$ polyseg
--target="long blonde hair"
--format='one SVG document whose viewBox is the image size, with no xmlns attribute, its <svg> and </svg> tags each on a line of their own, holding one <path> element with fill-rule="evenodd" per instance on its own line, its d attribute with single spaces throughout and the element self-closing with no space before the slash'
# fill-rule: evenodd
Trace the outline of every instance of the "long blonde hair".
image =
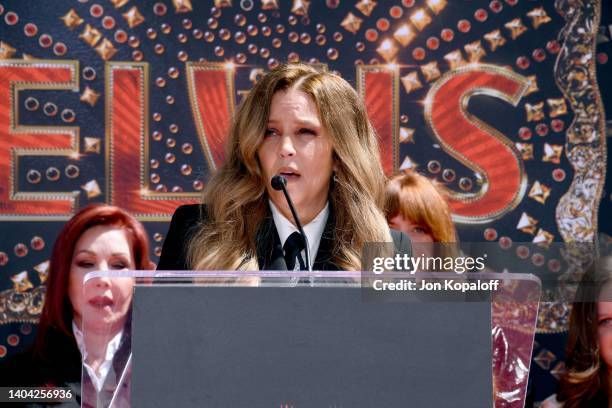
<svg viewBox="0 0 612 408">
<path fill-rule="evenodd" d="M 226 160 L 205 187 L 203 200 L 206 210 L 205 222 L 191 240 L 187 254 L 190 267 L 199 270 L 258 270 L 256 239 L 261 223 L 269 214 L 266 191 L 266 183 L 257 156 L 267 125 L 272 97 L 275 93 L 295 86 L 313 99 L 317 107 L 322 124 L 329 134 L 333 147 L 336 169 L 329 196 L 332 215 L 335 221 L 332 241 L 335 245 L 331 250 L 332 262 L 343 270 L 361 270 L 361 249 L 366 242 L 391 242 L 391 236 L 383 214 L 385 176 L 381 166 L 376 135 L 368 119 L 364 104 L 355 91 L 345 80 L 329 72 L 322 72 L 304 64 L 288 64 L 274 69 L 259 81 L 239 106 L 232 122 L 226 147 Z"/>
</svg>

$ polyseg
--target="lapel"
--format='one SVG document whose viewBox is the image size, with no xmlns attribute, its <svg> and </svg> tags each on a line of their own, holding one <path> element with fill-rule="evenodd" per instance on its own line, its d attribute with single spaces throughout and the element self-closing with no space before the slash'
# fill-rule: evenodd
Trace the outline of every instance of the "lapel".
<svg viewBox="0 0 612 408">
<path fill-rule="evenodd" d="M 287 270 L 287 268 L 282 247 L 279 236 L 274 223 L 272 215 L 268 214 L 261 223 L 256 234 L 256 244 L 259 270 Z"/>
<path fill-rule="evenodd" d="M 261 223 L 257 235 L 256 242 L 258 262 L 260 270 L 287 270 L 287 268 L 280 239 L 271 214 L 269 214 Z M 321 239 L 318 251 L 313 266 L 313 270 L 337 270 L 339 269 L 332 261 L 334 222 L 332 210 L 330 206 L 330 213 L 323 233 Z"/>
<path fill-rule="evenodd" d="M 333 216 L 333 210 L 330 202 L 330 213 L 325 228 L 323 232 L 315 261 L 313 265 L 313 270 L 317 270 L 321 271 L 328 270 L 340 270 L 333 262 L 334 234 L 335 220 Z"/>
</svg>

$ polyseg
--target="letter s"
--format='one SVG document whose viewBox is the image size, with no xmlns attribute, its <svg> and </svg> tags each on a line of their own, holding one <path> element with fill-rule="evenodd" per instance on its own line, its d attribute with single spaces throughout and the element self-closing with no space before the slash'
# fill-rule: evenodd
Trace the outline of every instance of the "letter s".
<svg viewBox="0 0 612 408">
<path fill-rule="evenodd" d="M 484 180 L 481 190 L 475 193 L 465 193 L 451 192 L 449 199 L 455 221 L 468 224 L 485 223 L 499 218 L 516 207 L 524 196 L 527 186 L 527 179 L 522 159 L 512 142 L 501 133 L 467 112 L 467 107 L 471 97 L 478 94 L 494 96 L 516 106 L 529 87 L 528 79 L 508 69 L 498 66 L 486 64 L 472 64 L 447 72 L 429 90 L 425 103 L 425 120 L 433 135 L 447 153 L 475 172 L 481 174 Z"/>
</svg>

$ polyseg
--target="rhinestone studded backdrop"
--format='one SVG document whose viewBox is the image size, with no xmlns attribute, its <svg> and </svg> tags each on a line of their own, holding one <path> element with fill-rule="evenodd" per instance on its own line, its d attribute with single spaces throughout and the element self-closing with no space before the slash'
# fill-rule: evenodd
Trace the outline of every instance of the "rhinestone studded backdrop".
<svg viewBox="0 0 612 408">
<path fill-rule="evenodd" d="M 43 302 L 49 255 L 55 238 L 64 221 L 82 207 L 93 202 L 107 202 L 127 209 L 145 224 L 152 243 L 152 259 L 157 260 L 171 214 L 178 205 L 197 201 L 208 177 L 223 160 L 223 139 L 235 106 L 266 71 L 285 61 L 303 61 L 337 72 L 354 85 L 362 95 L 381 140 L 381 154 L 387 174 L 410 168 L 446 184 L 462 241 L 496 241 L 511 257 L 531 260 L 532 264 L 554 274 L 580 260 L 545 255 L 545 248 L 553 242 L 587 242 L 595 240 L 598 232 L 610 232 L 610 196 L 604 190 L 607 155 L 604 106 L 610 98 L 610 22 L 606 6 L 595 0 L 519 1 L 375 0 L 216 0 L 212 1 L 60 0 L 51 2 L 0 1 L 0 333 L 0 359 L 30 344 Z M 539 333 L 559 333 L 566 329 L 568 310 L 564 304 L 551 304 L 540 309 Z M 537 343 L 539 366 L 549 374 L 563 357 Z M 520 242 L 534 242 L 544 251 L 525 254 Z"/>
</svg>

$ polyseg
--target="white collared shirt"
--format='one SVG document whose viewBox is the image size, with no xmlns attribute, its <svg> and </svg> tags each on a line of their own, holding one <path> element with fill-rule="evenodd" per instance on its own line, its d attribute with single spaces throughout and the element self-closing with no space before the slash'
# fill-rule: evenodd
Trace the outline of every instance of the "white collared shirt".
<svg viewBox="0 0 612 408">
<path fill-rule="evenodd" d="M 327 202 L 325 206 L 316 216 L 311 222 L 303 226 L 304 231 L 308 241 L 310 258 L 309 260 L 310 266 L 314 265 L 317 253 L 320 245 L 321 237 L 324 231 L 329 215 L 329 203 Z M 290 235 L 298 230 L 296 226 L 287 219 L 273 203 L 270 199 L 269 202 L 275 224 L 282 246 L 284 246 L 284 244 Z M 305 254 L 302 250 L 302 255 L 305 261 Z"/>
<path fill-rule="evenodd" d="M 77 326 L 73 319 L 72 324 L 72 328 L 77 345 L 82 355 L 83 365 L 87 371 L 92 382 L 97 392 L 100 392 L 107 376 L 112 366 L 113 358 L 119 347 L 123 332 L 123 329 L 115 336 L 110 341 L 107 345 L 106 350 L 105 358 L 98 370 L 99 374 L 97 374 L 95 370 L 85 362 L 87 358 L 87 354 L 82 331 Z"/>
</svg>

